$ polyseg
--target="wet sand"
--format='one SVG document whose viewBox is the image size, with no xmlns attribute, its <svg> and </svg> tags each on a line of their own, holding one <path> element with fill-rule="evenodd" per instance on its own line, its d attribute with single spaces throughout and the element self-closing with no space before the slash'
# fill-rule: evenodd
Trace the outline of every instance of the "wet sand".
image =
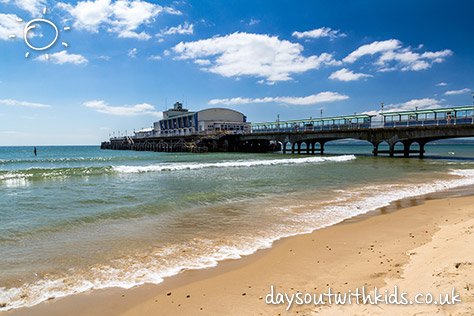
<svg viewBox="0 0 474 316">
<path fill-rule="evenodd" d="M 474 253 L 471 248 L 474 243 L 474 197 L 461 197 L 430 200 L 423 204 L 318 230 L 312 233 L 288 238 L 279 241 L 271 248 L 239 260 L 228 260 L 211 269 L 186 271 L 158 285 L 145 285 L 128 290 L 120 289 L 108 289 L 51 300 L 30 308 L 24 308 L 4 313 L 2 315 L 187 315 L 436 315 L 474 315 Z M 384 289 L 398 285 L 400 290 L 410 294 L 423 293 L 450 293 L 453 286 L 463 301 L 452 306 L 419 305 L 399 306 L 382 304 L 375 306 L 335 306 L 293 305 L 290 310 L 286 310 L 287 305 L 269 305 L 264 302 L 272 284 L 276 292 L 291 294 L 299 292 L 308 293 L 322 293 L 331 288 L 332 292 L 343 292 L 364 286 L 370 290 L 375 286 Z"/>
</svg>

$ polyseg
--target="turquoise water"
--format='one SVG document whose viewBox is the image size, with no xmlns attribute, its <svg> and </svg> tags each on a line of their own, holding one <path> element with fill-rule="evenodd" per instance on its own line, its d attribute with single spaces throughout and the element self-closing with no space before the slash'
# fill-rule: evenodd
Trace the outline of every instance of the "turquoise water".
<svg viewBox="0 0 474 316">
<path fill-rule="evenodd" d="M 219 260 L 239 257 L 269 246 L 278 238 L 308 232 L 387 205 L 395 200 L 474 184 L 474 152 L 472 145 L 432 145 L 426 147 L 428 158 L 424 160 L 370 157 L 371 146 L 327 145 L 325 156 L 223 153 L 194 154 L 121 151 L 103 151 L 94 146 L 72 147 L 38 147 L 38 157 L 33 156 L 33 147 L 0 147 L 0 300 L 0 311 L 23 306 L 30 306 L 53 297 L 58 297 L 95 289 L 114 286 L 129 287 L 145 283 L 156 283 L 183 270 L 215 266 Z"/>
</svg>

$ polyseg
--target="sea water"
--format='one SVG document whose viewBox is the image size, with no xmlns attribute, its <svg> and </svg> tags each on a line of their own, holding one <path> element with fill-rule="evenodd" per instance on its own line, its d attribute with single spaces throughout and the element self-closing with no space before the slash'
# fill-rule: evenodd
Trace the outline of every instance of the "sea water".
<svg viewBox="0 0 474 316">
<path fill-rule="evenodd" d="M 240 257 L 271 246 L 272 242 L 283 237 L 309 232 L 388 205 L 393 201 L 474 184 L 474 145 L 428 145 L 426 159 L 407 159 L 370 156 L 371 146 L 334 145 L 326 147 L 326 155 L 215 153 L 200 154 L 121 151 L 104 151 L 95 146 L 38 147 L 36 158 L 31 147 L 0 147 L 0 311 L 37 304 L 48 299 L 98 289 L 117 286 L 127 288 L 146 283 L 157 283 L 186 269 L 196 269 L 214 266 L 221 260 Z"/>
</svg>

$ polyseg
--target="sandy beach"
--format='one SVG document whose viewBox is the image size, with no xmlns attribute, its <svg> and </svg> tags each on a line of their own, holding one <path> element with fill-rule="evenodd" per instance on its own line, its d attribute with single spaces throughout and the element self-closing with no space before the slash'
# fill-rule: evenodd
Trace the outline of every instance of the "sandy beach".
<svg viewBox="0 0 474 316">
<path fill-rule="evenodd" d="M 109 289 L 52 300 L 33 307 L 2 313 L 8 315 L 212 315 L 471 315 L 474 311 L 474 277 L 472 245 L 474 241 L 474 197 L 462 197 L 426 201 L 425 203 L 385 214 L 382 209 L 379 215 L 355 221 L 349 221 L 308 234 L 287 238 L 275 243 L 274 247 L 239 260 L 230 260 L 222 263 L 216 268 L 186 271 L 158 285 L 144 285 L 129 290 L 119 289 Z M 299 292 L 315 294 L 327 292 L 330 287 L 332 292 L 344 292 L 365 286 L 368 291 L 378 287 L 379 291 L 392 290 L 395 285 L 410 296 L 420 293 L 430 293 L 434 296 L 451 293 L 453 286 L 462 302 L 449 306 L 415 304 L 408 306 L 382 304 L 374 305 L 319 306 L 294 304 L 287 310 L 288 304 L 268 305 L 266 301 L 272 285 L 275 293 L 295 294 Z"/>
</svg>

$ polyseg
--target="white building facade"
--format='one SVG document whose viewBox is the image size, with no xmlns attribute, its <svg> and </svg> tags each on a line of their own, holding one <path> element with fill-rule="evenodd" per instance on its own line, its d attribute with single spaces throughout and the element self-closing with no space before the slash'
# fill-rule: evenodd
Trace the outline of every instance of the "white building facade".
<svg viewBox="0 0 474 316">
<path fill-rule="evenodd" d="M 239 112 L 234 110 L 222 108 L 211 108 L 195 112 L 191 112 L 182 108 L 182 103 L 176 102 L 173 109 L 168 110 L 163 113 L 163 119 L 154 123 L 153 132 L 154 136 L 158 137 L 173 136 L 179 136 L 200 134 L 227 133 L 245 133 L 250 132 L 250 124 L 247 120 L 246 116 Z"/>
</svg>

